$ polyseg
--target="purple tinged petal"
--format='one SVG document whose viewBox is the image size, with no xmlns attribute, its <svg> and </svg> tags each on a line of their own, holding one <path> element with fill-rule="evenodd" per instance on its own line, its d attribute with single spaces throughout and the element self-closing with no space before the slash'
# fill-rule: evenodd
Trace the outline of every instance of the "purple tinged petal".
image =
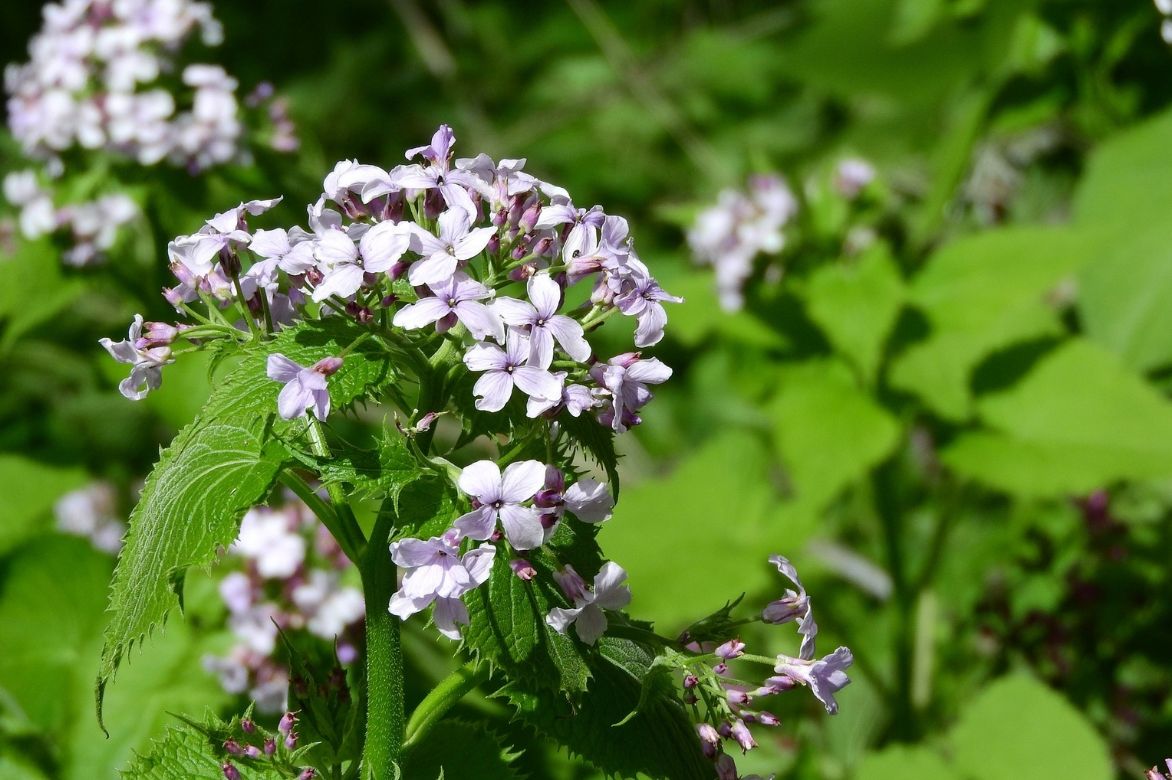
<svg viewBox="0 0 1172 780">
<path fill-rule="evenodd" d="M 529 550 L 541 546 L 544 536 L 544 532 L 538 511 L 532 508 L 519 506 L 515 504 L 505 504 L 500 510 L 501 523 L 506 537 L 510 544 L 517 550 Z"/>
<path fill-rule="evenodd" d="M 533 367 L 541 369 L 547 369 L 551 366 L 554 355 L 554 340 L 550 331 L 545 327 L 533 326 L 530 335 L 530 351 L 526 361 L 527 365 Z"/>
<path fill-rule="evenodd" d="M 455 242 L 453 248 L 453 254 L 460 260 L 468 260 L 481 253 L 497 230 L 491 227 L 484 227 L 475 229 Z"/>
<path fill-rule="evenodd" d="M 590 478 L 584 478 L 572 485 L 564 494 L 565 507 L 583 522 L 594 523 L 605 521 L 611 516 L 614 505 L 614 501 L 606 485 Z"/>
<path fill-rule="evenodd" d="M 286 383 L 278 395 L 277 403 L 279 412 L 282 418 L 290 420 L 301 416 L 314 401 L 312 391 L 303 387 L 299 378 L 294 379 Z"/>
<path fill-rule="evenodd" d="M 401 225 L 388 222 L 381 222 L 370 229 L 360 238 L 359 247 L 366 270 L 372 272 L 385 272 L 398 262 L 411 243 L 411 234 Z"/>
<path fill-rule="evenodd" d="M 505 331 L 504 324 L 488 305 L 474 301 L 466 300 L 457 304 L 454 310 L 458 319 L 465 324 L 474 338 L 484 339 L 490 336 L 500 342 L 505 341 Z"/>
<path fill-rule="evenodd" d="M 528 395 L 548 400 L 560 401 L 562 390 L 562 382 L 547 370 L 529 366 L 518 366 L 512 371 L 512 381 L 521 390 Z"/>
<path fill-rule="evenodd" d="M 338 266 L 328 272 L 322 282 L 315 287 L 311 297 L 316 303 L 336 294 L 346 299 L 355 294 L 362 285 L 364 277 L 364 271 L 359 265 L 347 264 Z"/>
<path fill-rule="evenodd" d="M 581 608 L 572 608 L 570 609 L 557 607 L 551 609 L 546 618 L 546 623 L 560 633 L 565 634 L 571 624 L 575 622 L 582 610 Z"/>
<path fill-rule="evenodd" d="M 664 364 L 657 357 L 644 360 L 639 360 L 626 370 L 626 379 L 651 384 L 658 384 L 666 381 L 672 376 L 673 370 Z"/>
<path fill-rule="evenodd" d="M 484 505 L 461 516 L 454 522 L 454 526 L 464 535 L 472 539 L 480 541 L 490 539 L 496 528 L 497 512 L 491 505 Z"/>
<path fill-rule="evenodd" d="M 446 282 L 454 275 L 458 267 L 458 260 L 445 249 L 434 253 L 425 259 L 412 264 L 408 272 L 408 279 L 413 286 L 434 285 Z"/>
<path fill-rule="evenodd" d="M 474 372 L 485 371 L 503 371 L 508 363 L 506 353 L 498 346 L 484 342 L 480 342 L 469 348 L 465 354 L 463 361 L 470 371 Z"/>
<path fill-rule="evenodd" d="M 287 231 L 279 228 L 271 230 L 257 230 L 252 237 L 249 247 L 251 251 L 265 258 L 276 258 L 291 252 L 292 246 L 289 240 Z"/>
<path fill-rule="evenodd" d="M 478 379 L 473 388 L 473 392 L 478 398 L 475 403 L 476 408 L 483 411 L 495 412 L 504 408 L 512 394 L 513 384 L 513 376 L 504 371 L 493 370 L 485 373 Z"/>
<path fill-rule="evenodd" d="M 471 550 L 462 557 L 462 564 L 468 572 L 472 587 L 476 587 L 487 581 L 491 574 L 492 567 L 496 552 L 495 546 L 488 544 L 483 544 L 477 548 Z"/>
<path fill-rule="evenodd" d="M 542 209 L 535 227 L 537 229 L 548 229 L 563 224 L 576 221 L 577 214 L 576 210 L 571 206 L 567 205 L 551 205 Z"/>
<path fill-rule="evenodd" d="M 458 478 L 457 483 L 462 492 L 469 496 L 478 498 L 483 503 L 487 504 L 500 500 L 502 495 L 502 474 L 496 463 L 490 460 L 480 460 L 465 467 Z"/>
<path fill-rule="evenodd" d="M 528 296 L 535 309 L 539 319 L 547 320 L 556 313 L 561 304 L 562 290 L 559 284 L 552 279 L 546 271 L 531 276 L 527 285 Z"/>
<path fill-rule="evenodd" d="M 548 319 L 545 327 L 556 339 L 566 353 L 573 359 L 579 362 L 587 362 L 592 354 L 592 349 L 584 337 L 584 332 L 582 326 L 570 317 L 562 315 L 556 315 Z"/>
<path fill-rule="evenodd" d="M 319 420 L 323 421 L 327 419 L 331 408 L 331 403 L 329 394 L 327 388 L 311 389 L 312 401 L 312 406 L 315 417 Z"/>
<path fill-rule="evenodd" d="M 410 330 L 414 330 L 435 322 L 448 314 L 451 310 L 447 302 L 437 297 L 422 298 L 417 303 L 409 305 L 396 312 L 392 321 L 395 326 Z"/>
<path fill-rule="evenodd" d="M 507 466 L 500 481 L 500 499 L 509 503 L 520 503 L 531 499 L 544 485 L 546 473 L 546 466 L 537 460 L 527 460 L 513 463 Z"/>
<path fill-rule="evenodd" d="M 455 640 L 460 640 L 460 632 L 458 626 L 469 624 L 469 615 L 466 607 L 459 598 L 438 598 L 435 603 L 433 617 L 436 627 L 445 637 Z"/>
<path fill-rule="evenodd" d="M 435 187 L 437 183 L 436 175 L 417 164 L 398 166 L 389 173 L 391 183 L 401 189 L 430 189 Z"/>
<path fill-rule="evenodd" d="M 533 305 L 528 302 L 508 297 L 502 297 L 494 300 L 492 306 L 504 322 L 513 327 L 521 327 L 531 325 L 537 318 L 537 313 Z"/>
<path fill-rule="evenodd" d="M 647 306 L 639 316 L 634 336 L 634 342 L 636 346 L 641 348 L 651 346 L 662 340 L 664 333 L 664 328 L 667 322 L 667 315 L 663 306 L 656 302 L 648 302 Z"/>
<path fill-rule="evenodd" d="M 617 610 L 627 606 L 632 598 L 629 588 L 626 584 L 627 574 L 621 566 L 612 561 L 604 564 L 594 579 L 594 602 L 603 608 Z"/>
<path fill-rule="evenodd" d="M 343 230 L 328 230 L 318 237 L 315 252 L 317 259 L 328 266 L 348 264 L 354 263 L 358 256 L 358 250 L 353 240 Z"/>
<path fill-rule="evenodd" d="M 389 544 L 390 558 L 398 567 L 415 568 L 433 563 L 437 560 L 439 553 L 447 547 L 437 537 L 427 541 L 413 538 L 406 538 Z"/>
<path fill-rule="evenodd" d="M 604 634 L 608 624 L 606 616 L 598 606 L 593 603 L 583 608 L 575 622 L 575 628 L 580 639 L 587 645 L 592 645 Z"/>
</svg>

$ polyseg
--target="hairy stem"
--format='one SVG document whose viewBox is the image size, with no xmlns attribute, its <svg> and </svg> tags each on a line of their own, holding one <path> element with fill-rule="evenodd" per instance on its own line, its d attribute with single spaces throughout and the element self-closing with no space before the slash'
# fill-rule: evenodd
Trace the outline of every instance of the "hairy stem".
<svg viewBox="0 0 1172 780">
<path fill-rule="evenodd" d="M 362 546 L 355 547 L 349 535 L 344 532 L 337 513 L 332 505 L 322 499 L 318 493 L 296 473 L 286 470 L 280 476 L 281 482 L 293 492 L 314 514 L 327 529 L 339 544 L 347 558 L 353 562 L 358 562 Z"/>
<path fill-rule="evenodd" d="M 442 680 L 427 695 L 414 710 L 406 727 L 406 735 L 405 750 L 420 741 L 459 701 L 489 677 L 488 664 L 476 665 L 469 661 Z"/>
<path fill-rule="evenodd" d="M 390 780 L 395 777 L 404 742 L 405 727 L 404 674 L 399 620 L 389 613 L 387 606 L 396 584 L 396 568 L 387 551 L 386 545 L 396 521 L 393 502 L 387 499 L 381 508 L 360 565 L 366 608 L 366 696 L 367 708 L 366 731 L 362 758 L 363 776 L 381 780 Z"/>
<path fill-rule="evenodd" d="M 327 484 L 326 489 L 337 517 L 337 530 L 329 528 L 345 551 L 347 544 L 356 552 L 362 550 L 367 542 L 349 505 L 345 492 L 339 484 Z M 319 457 L 328 459 L 332 456 L 320 421 L 310 415 L 308 427 L 308 435 L 312 452 Z M 357 560 L 352 555 L 350 560 Z"/>
</svg>

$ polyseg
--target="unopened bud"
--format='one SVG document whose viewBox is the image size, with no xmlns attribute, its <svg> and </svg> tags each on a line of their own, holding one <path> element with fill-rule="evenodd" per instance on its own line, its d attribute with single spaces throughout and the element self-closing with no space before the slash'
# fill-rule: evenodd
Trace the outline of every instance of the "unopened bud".
<svg viewBox="0 0 1172 780">
<path fill-rule="evenodd" d="M 288 710 L 281 718 L 278 724 L 278 731 L 283 734 L 289 734 L 297 721 L 296 713 Z"/>
<path fill-rule="evenodd" d="M 263 751 L 266 756 L 272 756 L 276 751 L 276 740 L 270 737 L 265 739 L 263 746 Z"/>
<path fill-rule="evenodd" d="M 566 565 L 562 570 L 553 572 L 553 577 L 569 600 L 575 603 L 586 599 L 588 591 L 584 580 L 574 569 L 571 565 Z"/>
<path fill-rule="evenodd" d="M 737 658 L 743 655 L 746 645 L 738 639 L 732 639 L 718 646 L 714 652 L 718 656 L 724 659 L 729 660 Z"/>
<path fill-rule="evenodd" d="M 234 765 L 229 762 L 225 762 L 221 767 L 221 770 L 226 780 L 240 780 L 240 774 L 238 769 Z"/>
<path fill-rule="evenodd" d="M 335 356 L 330 356 L 322 359 L 315 363 L 312 368 L 313 371 L 327 377 L 336 373 L 343 365 L 343 358 Z M 291 717 L 293 713 L 288 713 L 285 717 Z M 284 717 L 281 721 L 284 722 Z"/>
<path fill-rule="evenodd" d="M 535 569 L 530 562 L 524 559 L 518 558 L 510 561 L 510 567 L 514 574 L 520 579 L 524 581 L 530 581 L 536 577 L 537 573 Z"/>
<path fill-rule="evenodd" d="M 721 737 L 714 727 L 708 723 L 702 723 L 697 725 L 697 730 L 701 745 L 704 755 L 711 759 L 715 757 L 718 751 Z"/>
</svg>

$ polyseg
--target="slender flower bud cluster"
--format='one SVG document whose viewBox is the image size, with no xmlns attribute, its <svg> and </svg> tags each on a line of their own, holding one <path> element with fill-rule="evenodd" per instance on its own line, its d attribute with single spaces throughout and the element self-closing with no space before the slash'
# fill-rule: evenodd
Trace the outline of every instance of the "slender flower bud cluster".
<svg viewBox="0 0 1172 780">
<path fill-rule="evenodd" d="M 197 37 L 206 45 L 219 45 L 223 32 L 208 3 L 190 0 L 66 0 L 44 6 L 44 28 L 29 42 L 29 63 L 8 65 L 4 73 L 9 128 L 28 157 L 43 164 L 38 168 L 11 173 L 4 182 L 5 200 L 20 210 L 20 231 L 29 239 L 60 231 L 70 235 L 73 245 L 65 261 L 76 266 L 96 262 L 113 244 L 119 227 L 137 216 L 138 207 L 119 191 L 54 206 L 52 181 L 90 166 L 65 162 L 72 152 L 100 153 L 143 166 L 165 162 L 197 172 L 215 165 L 247 161 L 246 128 L 265 121 L 272 126 L 270 145 L 281 152 L 296 149 L 296 138 L 284 103 L 271 98 L 271 86 L 246 100 L 248 109 L 268 110 L 267 120 L 248 116 L 236 99 L 237 82 L 219 66 L 205 63 L 181 64 L 184 46 Z"/>
<path fill-rule="evenodd" d="M 714 268 L 719 299 L 723 308 L 729 311 L 736 311 L 742 308 L 744 300 L 743 287 L 753 273 L 756 258 L 760 255 L 776 256 L 786 245 L 785 228 L 797 213 L 798 201 L 784 180 L 777 176 L 767 174 L 750 177 L 746 193 L 728 188 L 720 193 L 716 204 L 700 213 L 688 234 L 688 241 L 697 262 Z"/>
<path fill-rule="evenodd" d="M 818 630 L 810 606 L 810 600 L 792 564 L 784 557 L 774 555 L 769 560 L 796 589 L 787 588 L 779 599 L 772 602 L 762 611 L 760 621 L 769 624 L 795 623 L 801 642 L 798 657 L 752 655 L 738 636 L 720 643 L 684 638 L 685 648 L 694 654 L 690 657 L 676 656 L 682 675 L 682 696 L 700 721 L 697 730 L 703 752 L 715 762 L 718 776 L 737 778 L 735 762 L 723 749 L 724 742 L 733 742 L 745 753 L 758 745 L 749 726 L 756 725 L 770 727 L 780 724 L 777 716 L 759 706 L 762 700 L 801 686 L 807 686 L 830 714 L 838 713 L 834 694 L 850 682 L 845 670 L 854 662 L 851 651 L 843 646 L 821 659 L 816 659 L 815 640 Z M 760 681 L 750 681 L 740 668 L 754 663 L 772 665 L 772 673 Z M 699 705 L 705 705 L 702 719 Z"/>
<path fill-rule="evenodd" d="M 281 507 L 256 507 L 245 514 L 237 540 L 228 551 L 228 560 L 240 564 L 220 580 L 219 591 L 228 612 L 228 627 L 237 641 L 225 657 L 209 656 L 204 658 L 204 668 L 217 675 L 223 688 L 230 693 L 248 693 L 262 712 L 278 712 L 286 706 L 290 672 L 275 657 L 278 641 L 278 628 L 286 633 L 302 631 L 336 645 L 339 663 L 346 664 L 355 661 L 365 604 L 360 589 L 343 584 L 350 564 L 330 535 L 301 502 L 290 499 Z"/>
<path fill-rule="evenodd" d="M 118 497 L 114 486 L 107 482 L 99 481 L 65 494 L 53 505 L 57 529 L 64 533 L 88 538 L 96 549 L 116 554 L 121 548 L 126 526 L 118 511 Z"/>
<path fill-rule="evenodd" d="M 296 749 L 300 738 L 296 730 L 297 713 L 285 711 L 279 721 L 276 732 L 267 731 L 248 716 L 234 722 L 227 731 L 227 737 L 220 746 L 220 770 L 225 780 L 240 780 L 243 776 L 237 762 L 251 770 L 272 772 L 284 777 L 295 777 L 299 780 L 310 780 L 318 775 L 313 767 L 298 768 Z"/>
</svg>

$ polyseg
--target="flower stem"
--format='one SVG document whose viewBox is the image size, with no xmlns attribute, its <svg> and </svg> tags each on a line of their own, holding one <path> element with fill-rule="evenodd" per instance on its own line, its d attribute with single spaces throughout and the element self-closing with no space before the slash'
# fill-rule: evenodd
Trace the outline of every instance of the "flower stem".
<svg viewBox="0 0 1172 780">
<path fill-rule="evenodd" d="M 283 471 L 280 477 L 282 483 L 292 491 L 314 514 L 331 533 L 349 560 L 357 563 L 362 546 L 355 547 L 347 534 L 342 531 L 337 511 L 331 505 L 323 500 L 314 489 L 299 476 L 291 471 Z"/>
<path fill-rule="evenodd" d="M 399 621 L 388 610 L 387 606 L 396 584 L 396 567 L 388 553 L 386 545 L 396 521 L 393 500 L 387 499 L 381 508 L 360 565 L 366 608 L 366 696 L 367 708 L 366 731 L 362 755 L 362 777 L 377 780 L 391 780 L 398 775 L 405 731 L 404 674 Z"/>
<path fill-rule="evenodd" d="M 427 695 L 414 710 L 407 724 L 404 751 L 416 744 L 467 694 L 489 678 L 488 665 L 469 662 L 442 679 Z"/>
<path fill-rule="evenodd" d="M 356 552 L 362 550 L 366 544 L 366 540 L 349 505 L 345 492 L 340 485 L 326 483 L 326 489 L 338 519 L 337 530 L 330 529 L 339 543 L 345 550 L 347 544 Z M 330 458 L 332 454 L 326 441 L 320 420 L 309 415 L 308 420 L 308 435 L 312 452 L 320 458 Z"/>
</svg>

